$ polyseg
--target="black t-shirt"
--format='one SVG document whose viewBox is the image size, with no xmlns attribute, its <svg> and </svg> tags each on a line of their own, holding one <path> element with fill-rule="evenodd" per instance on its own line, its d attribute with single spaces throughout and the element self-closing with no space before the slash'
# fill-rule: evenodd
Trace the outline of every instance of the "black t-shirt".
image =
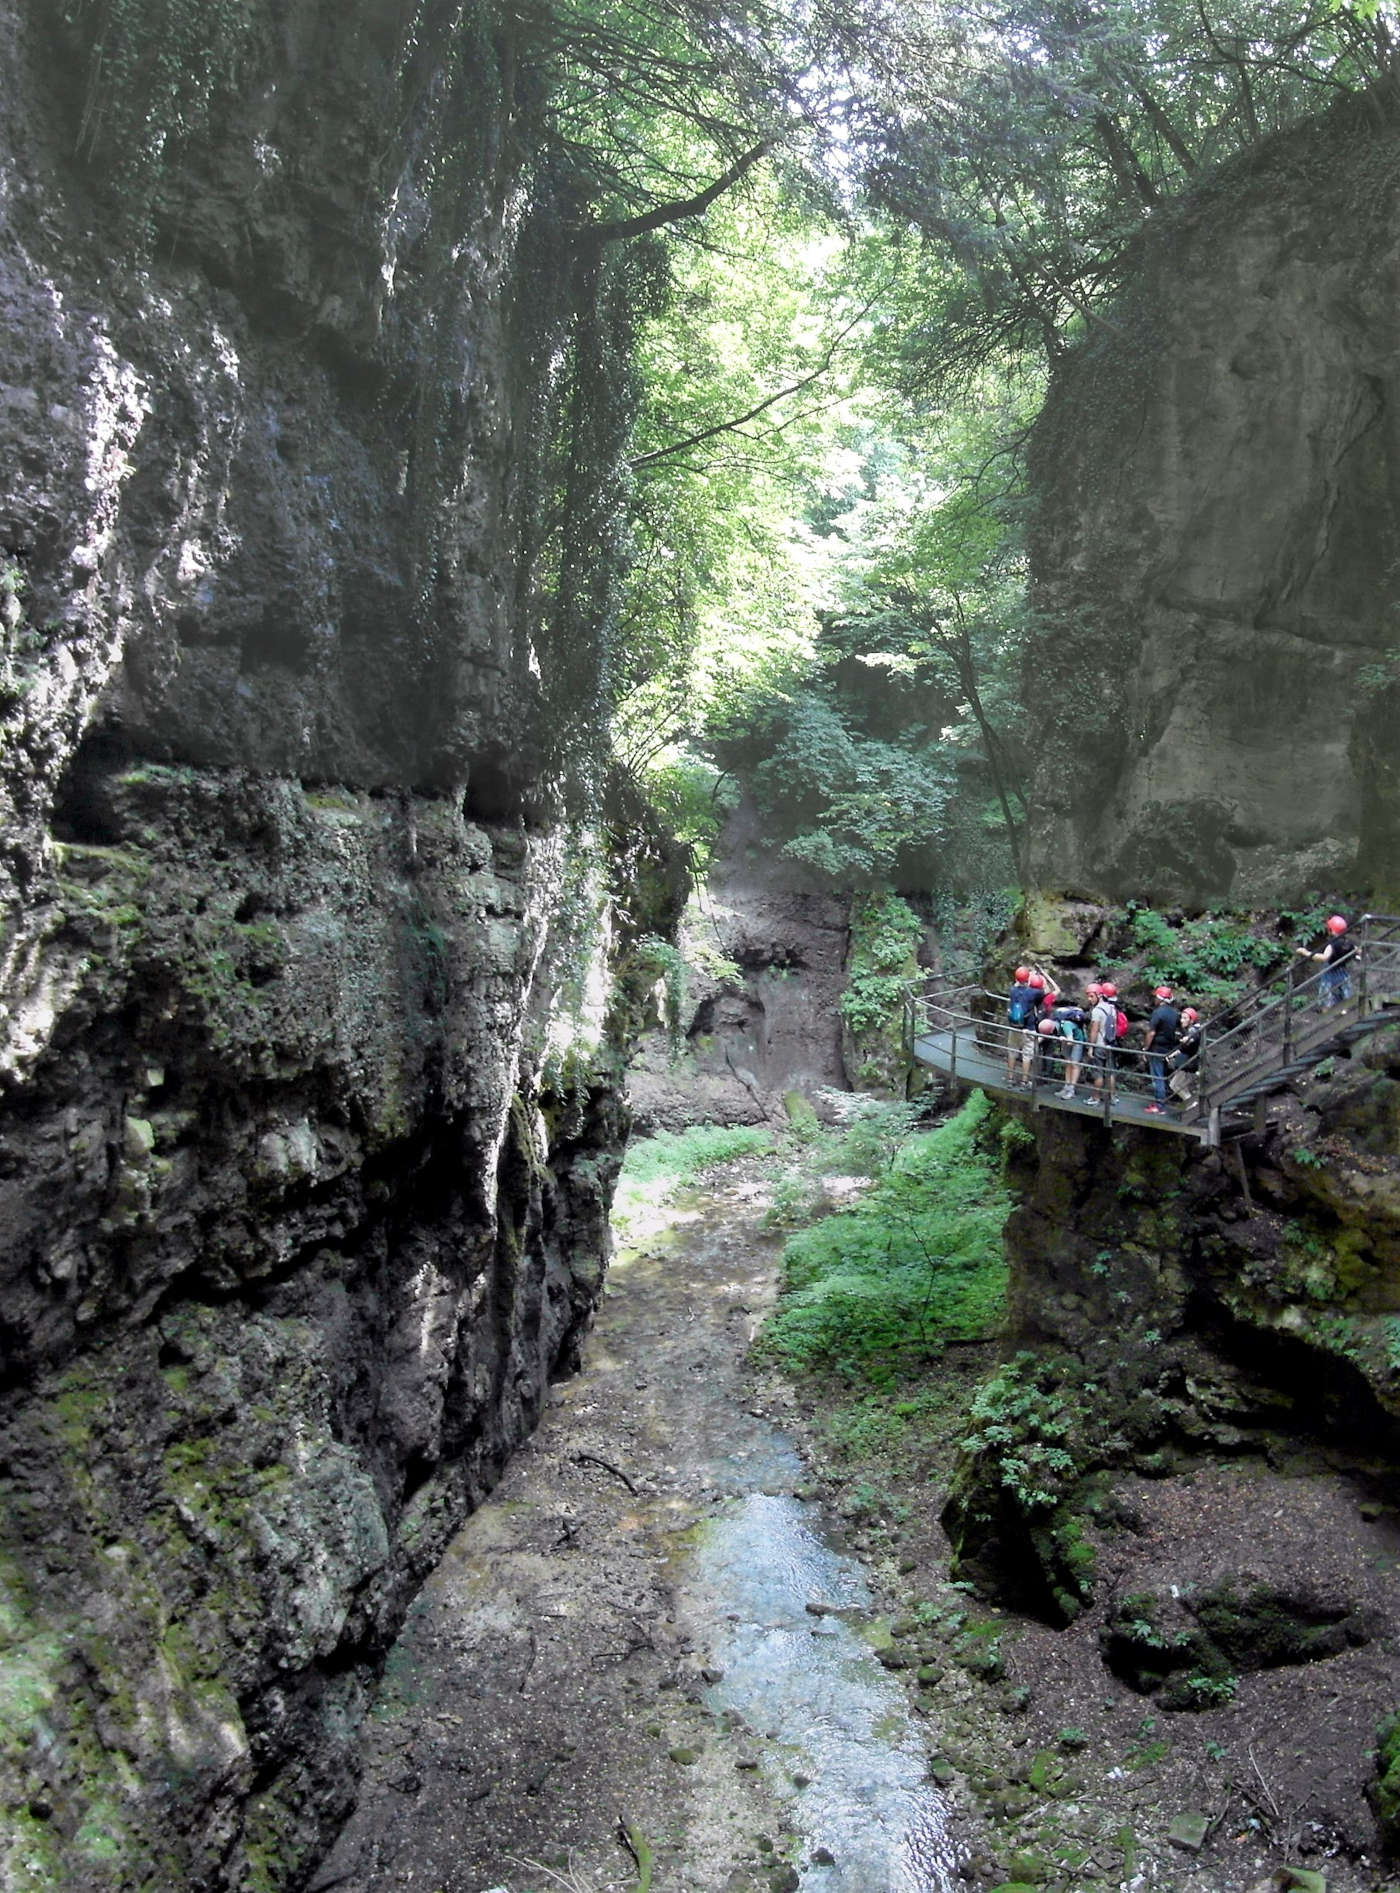
<svg viewBox="0 0 1400 1893">
<path fill-rule="evenodd" d="M 1178 1009 L 1166 1002 L 1161 1002 L 1152 1013 L 1149 1022 L 1150 1049 L 1155 1053 L 1167 1051 L 1173 1047 L 1180 1025 L 1180 1015 Z"/>
<path fill-rule="evenodd" d="M 1330 936 L 1324 950 L 1326 965 L 1330 967 L 1336 967 L 1351 957 L 1356 950 L 1349 934 Z"/>
</svg>

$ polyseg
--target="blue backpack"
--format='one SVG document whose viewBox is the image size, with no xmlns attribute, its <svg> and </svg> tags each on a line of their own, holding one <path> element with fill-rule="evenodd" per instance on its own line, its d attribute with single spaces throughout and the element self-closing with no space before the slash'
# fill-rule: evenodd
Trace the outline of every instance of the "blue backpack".
<svg viewBox="0 0 1400 1893">
<path fill-rule="evenodd" d="M 1014 1026 L 1022 1026 L 1028 1024 L 1033 1018 L 1037 1009 L 1038 995 L 1036 989 L 1029 986 L 1016 985 L 1012 987 L 1008 1005 L 1008 1023 Z"/>
</svg>

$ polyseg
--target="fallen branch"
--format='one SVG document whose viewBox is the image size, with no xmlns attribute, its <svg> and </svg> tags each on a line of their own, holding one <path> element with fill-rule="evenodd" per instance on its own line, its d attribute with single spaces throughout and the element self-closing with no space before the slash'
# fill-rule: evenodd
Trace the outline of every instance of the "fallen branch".
<svg viewBox="0 0 1400 1893">
<path fill-rule="evenodd" d="M 621 1481 L 633 1495 L 637 1496 L 637 1487 L 629 1476 L 619 1468 L 600 1456 L 590 1452 L 581 1452 L 575 1455 L 575 1464 L 593 1464 L 608 1472 Z"/>
</svg>

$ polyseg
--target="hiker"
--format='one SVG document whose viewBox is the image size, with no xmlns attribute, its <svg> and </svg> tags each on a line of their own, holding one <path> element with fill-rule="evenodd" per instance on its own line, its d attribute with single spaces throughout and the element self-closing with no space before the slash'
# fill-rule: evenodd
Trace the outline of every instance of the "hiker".
<svg viewBox="0 0 1400 1893">
<path fill-rule="evenodd" d="M 1295 949 L 1298 955 L 1322 965 L 1323 971 L 1319 983 L 1319 1001 L 1321 1009 L 1330 1009 L 1339 1004 L 1344 1005 L 1351 995 L 1350 963 L 1357 950 L 1349 937 L 1348 924 L 1344 917 L 1334 914 L 1326 921 L 1326 932 L 1330 936 L 1321 953 L 1301 947 Z"/>
<path fill-rule="evenodd" d="M 1194 1105 L 1193 1089 L 1195 1081 L 1194 1075 L 1199 1064 L 1204 1028 L 1195 1009 L 1188 1006 L 1181 1011 L 1181 1025 L 1177 1035 L 1176 1049 L 1168 1061 L 1172 1073 L 1167 1087 L 1185 1109 Z"/>
<path fill-rule="evenodd" d="M 1069 1042 L 1061 1061 L 1064 1071 L 1064 1083 L 1057 1093 L 1058 1098 L 1069 1100 L 1075 1096 L 1087 1039 L 1089 1014 L 1075 1002 L 1053 1003 L 1053 1010 L 1049 1014 L 1059 1035 Z"/>
<path fill-rule="evenodd" d="M 1008 996 L 1007 1086 L 1015 1084 L 1015 1062 L 1019 1052 L 1022 1070 L 1021 1084 L 1032 1085 L 1031 1067 L 1037 1051 L 1038 1037 L 1036 1029 L 1040 1008 L 1045 997 L 1058 995 L 1060 989 L 1049 975 L 1037 966 L 1016 968 L 1015 981 Z"/>
<path fill-rule="evenodd" d="M 1030 986 L 1031 968 L 1019 965 L 1015 970 L 1007 1002 L 1007 1019 L 1006 1058 L 1008 1087 L 1014 1083 L 1015 1063 L 1021 1048 L 1021 1042 L 1017 1034 L 1028 1022 L 1033 1024 L 1041 994 Z"/>
<path fill-rule="evenodd" d="M 1153 1091 L 1153 1101 L 1146 1106 L 1149 1114 L 1161 1114 L 1167 1102 L 1167 1063 L 1169 1054 L 1175 1047 L 1181 1024 L 1181 1013 L 1173 1003 L 1173 992 L 1171 986 L 1163 985 L 1154 990 L 1155 1007 L 1149 1019 L 1145 1047 Z"/>
<path fill-rule="evenodd" d="M 1093 1003 L 1089 1016 L 1088 1062 L 1092 1072 L 1092 1086 L 1096 1099 L 1102 1097 L 1105 1076 L 1107 1076 L 1110 1101 L 1116 1096 L 1113 1052 L 1118 1036 L 1117 988 L 1110 982 L 1089 984 L 1087 992 Z"/>
<path fill-rule="evenodd" d="M 1038 1077 L 1052 1083 L 1055 1077 L 1057 1029 L 1054 1019 L 1046 1012 L 1037 1022 Z"/>
</svg>

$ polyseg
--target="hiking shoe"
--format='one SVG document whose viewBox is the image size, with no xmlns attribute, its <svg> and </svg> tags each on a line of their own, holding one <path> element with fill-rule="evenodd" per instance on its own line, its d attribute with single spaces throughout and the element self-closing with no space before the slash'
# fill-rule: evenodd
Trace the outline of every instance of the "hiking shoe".
<svg viewBox="0 0 1400 1893">
<path fill-rule="evenodd" d="M 1067 1100 L 1073 1099 L 1075 1095 L 1075 1087 L 1068 1085 L 1064 1085 L 1056 1094 L 1060 1099 Z"/>
<path fill-rule="evenodd" d="M 1146 1111 L 1150 1114 L 1164 1114 L 1164 1107 L 1156 1103 L 1151 1103 L 1146 1106 Z"/>
</svg>

